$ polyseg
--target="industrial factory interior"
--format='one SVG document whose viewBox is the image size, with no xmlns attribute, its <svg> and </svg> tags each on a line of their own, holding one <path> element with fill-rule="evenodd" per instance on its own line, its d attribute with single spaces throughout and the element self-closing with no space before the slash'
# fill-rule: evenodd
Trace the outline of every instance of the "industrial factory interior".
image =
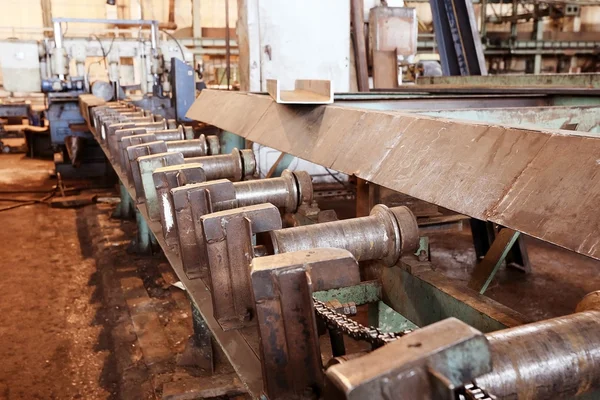
<svg viewBox="0 0 600 400">
<path fill-rule="evenodd" d="M 600 212 L 593 211 L 600 203 L 600 0 L 0 0 L 0 400 L 517 400 L 600 399 Z"/>
</svg>

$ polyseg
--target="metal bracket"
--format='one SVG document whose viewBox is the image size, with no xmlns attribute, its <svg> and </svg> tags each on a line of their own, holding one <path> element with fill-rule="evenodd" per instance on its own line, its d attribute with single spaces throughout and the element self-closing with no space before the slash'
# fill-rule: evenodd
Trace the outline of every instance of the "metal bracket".
<svg viewBox="0 0 600 400">
<path fill-rule="evenodd" d="M 201 164 L 197 163 L 189 163 L 191 164 L 176 165 L 158 168 L 154 171 L 153 177 L 158 199 L 163 236 L 168 246 L 173 246 L 178 243 L 177 228 L 174 204 L 171 190 L 178 187 L 189 184 L 206 182 L 206 176 Z"/>
<path fill-rule="evenodd" d="M 321 393 L 323 378 L 321 355 L 312 295 L 313 291 L 326 290 L 355 285 L 360 282 L 360 273 L 357 261 L 346 249 L 314 249 L 252 259 L 251 278 L 256 310 L 256 315 L 261 343 L 260 354 L 265 392 L 270 400 L 294 398 L 309 393 Z"/>
<path fill-rule="evenodd" d="M 271 204 L 260 204 L 236 209 L 218 212 L 201 217 L 201 222 L 206 243 L 210 276 L 212 287 L 214 313 L 217 320 L 224 330 L 235 329 L 255 323 L 254 309 L 249 270 L 249 266 L 255 255 L 253 238 L 254 234 L 280 229 L 282 225 L 281 217 L 278 208 Z"/>
<path fill-rule="evenodd" d="M 454 318 L 449 318 L 415 331 L 393 342 L 364 356 L 331 367 L 326 371 L 327 379 L 324 398 L 356 400 L 362 399 L 381 400 L 392 398 L 411 399 L 418 393 L 418 399 L 455 400 L 454 389 L 459 387 L 492 370 L 491 354 L 487 339 L 481 332 Z"/>
<path fill-rule="evenodd" d="M 520 236 L 520 232 L 507 228 L 503 228 L 497 235 L 488 252 L 483 259 L 475 268 L 469 281 L 468 286 L 482 294 L 486 291 L 511 249 Z"/>
<path fill-rule="evenodd" d="M 148 214 L 150 220 L 155 221 L 160 220 L 160 212 L 156 189 L 152 175 L 155 169 L 166 166 L 184 164 L 184 156 L 180 153 L 161 153 L 138 157 L 137 161 L 140 172 L 140 176 L 143 189 L 143 193 Z M 139 199 L 140 194 L 136 193 Z"/>
</svg>

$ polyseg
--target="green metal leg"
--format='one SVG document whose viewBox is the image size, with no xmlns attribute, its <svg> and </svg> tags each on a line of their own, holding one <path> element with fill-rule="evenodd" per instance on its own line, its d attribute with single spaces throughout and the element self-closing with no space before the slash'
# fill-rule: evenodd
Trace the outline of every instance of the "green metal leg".
<svg viewBox="0 0 600 400">
<path fill-rule="evenodd" d="M 136 221 L 138 229 L 137 236 L 133 247 L 135 252 L 141 254 L 152 254 L 152 234 L 148 226 L 146 221 L 140 212 L 136 209 Z"/>
<path fill-rule="evenodd" d="M 245 147 L 245 139 L 242 137 L 233 133 L 227 131 L 223 131 L 221 135 L 221 154 L 230 154 L 233 148 L 244 149 Z"/>
<path fill-rule="evenodd" d="M 113 218 L 124 219 L 132 219 L 133 215 L 133 203 L 132 199 L 123 183 L 120 183 L 120 201 L 112 215 Z"/>
<path fill-rule="evenodd" d="M 280 177 L 283 171 L 288 168 L 291 163 L 295 158 L 295 157 L 291 155 L 286 153 L 282 153 L 278 159 L 268 172 L 266 178 Z"/>
</svg>

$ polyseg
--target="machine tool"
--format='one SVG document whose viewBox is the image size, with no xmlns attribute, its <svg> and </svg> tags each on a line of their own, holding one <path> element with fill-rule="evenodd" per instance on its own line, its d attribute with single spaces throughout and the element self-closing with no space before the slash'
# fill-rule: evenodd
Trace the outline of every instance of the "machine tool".
<svg viewBox="0 0 600 400">
<path fill-rule="evenodd" d="M 27 92 L 33 91 L 45 93 L 47 100 L 46 117 L 49 123 L 49 134 L 55 153 L 56 170 L 63 178 L 74 177 L 99 177 L 107 174 L 104 152 L 97 144 L 86 124 L 86 119 L 79 108 L 79 96 L 91 93 L 106 101 L 121 99 L 126 95 L 124 87 L 134 90 L 135 102 L 165 119 L 172 119 L 182 122 L 186 121 L 185 114 L 195 98 L 195 86 L 193 68 L 186 63 L 193 61 L 191 53 L 160 39 L 160 27 L 157 20 L 123 20 L 72 18 L 53 18 L 53 36 L 39 43 L 29 42 L 19 45 L 19 58 L 7 60 L 8 72 L 16 71 L 20 79 L 9 83 L 9 90 Z M 78 23 L 108 24 L 117 27 L 139 26 L 141 30 L 131 37 L 119 37 L 118 32 L 111 37 L 100 38 L 96 35 L 86 38 L 64 36 L 68 25 Z M 107 72 L 108 82 L 100 81 L 90 82 L 89 57 L 101 57 Z M 145 116 L 130 106 L 124 106 L 136 113 L 128 116 L 131 120 L 139 123 L 145 121 Z M 20 43 L 7 41 L 1 45 L 11 49 Z M 123 59 L 132 59 L 133 67 L 121 65 Z M 165 129 L 178 126 L 164 126 Z M 141 119 L 134 120 L 135 115 Z"/>
<path fill-rule="evenodd" d="M 429 261 L 427 242 L 414 214 L 404 206 L 373 205 L 369 216 L 339 220 L 332 218 L 285 218 L 300 213 L 303 207 L 314 207 L 315 191 L 309 175 L 301 171 L 285 171 L 280 178 L 255 179 L 256 164 L 252 150 L 235 150 L 229 154 L 212 154 L 208 139 L 162 137 L 169 122 L 123 101 L 92 106 L 86 103 L 98 143 L 109 157 L 127 191 L 136 201 L 143 219 L 187 288 L 201 288 L 202 292 L 190 292 L 191 297 L 203 295 L 203 302 L 193 302 L 204 325 L 228 354 L 253 399 L 438 399 L 442 400 L 549 399 L 596 395 L 600 387 L 600 291 L 584 297 L 574 314 L 529 324 L 516 312 L 436 272 Z M 212 361 L 212 347 L 207 344 L 202 352 Z"/>
</svg>

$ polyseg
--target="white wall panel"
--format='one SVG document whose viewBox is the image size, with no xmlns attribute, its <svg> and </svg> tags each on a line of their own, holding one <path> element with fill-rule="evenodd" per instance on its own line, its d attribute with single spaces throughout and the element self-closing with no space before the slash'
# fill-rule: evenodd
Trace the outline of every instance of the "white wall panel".
<svg viewBox="0 0 600 400">
<path fill-rule="evenodd" d="M 279 79 L 283 90 L 293 89 L 295 79 L 328 79 L 332 81 L 335 92 L 349 92 L 350 4 L 349 0 L 310 0 L 298 1 L 258 0 L 259 14 L 262 90 L 266 89 L 266 79 Z"/>
</svg>

